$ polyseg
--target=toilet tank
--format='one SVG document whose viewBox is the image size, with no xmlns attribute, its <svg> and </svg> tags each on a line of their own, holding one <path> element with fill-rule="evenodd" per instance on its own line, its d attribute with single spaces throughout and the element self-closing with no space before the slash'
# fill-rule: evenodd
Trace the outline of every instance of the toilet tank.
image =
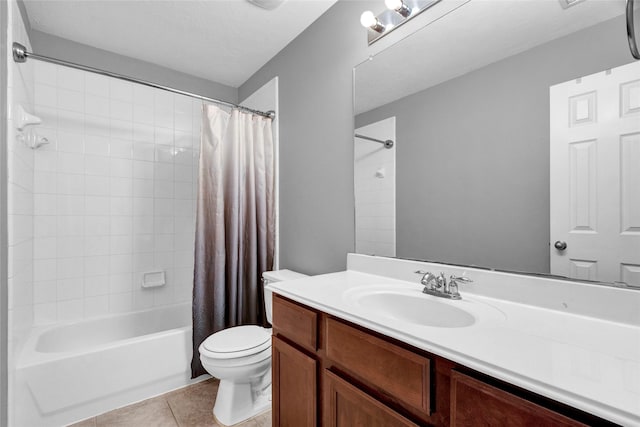
<svg viewBox="0 0 640 427">
<path fill-rule="evenodd" d="M 282 269 L 283 270 L 269 271 L 262 273 L 263 287 L 270 283 L 297 279 L 301 278 L 308 277 L 307 275 L 295 272 L 290 270 Z M 272 324 L 272 291 L 265 288 L 264 291 L 265 305 L 267 320 Z"/>
</svg>

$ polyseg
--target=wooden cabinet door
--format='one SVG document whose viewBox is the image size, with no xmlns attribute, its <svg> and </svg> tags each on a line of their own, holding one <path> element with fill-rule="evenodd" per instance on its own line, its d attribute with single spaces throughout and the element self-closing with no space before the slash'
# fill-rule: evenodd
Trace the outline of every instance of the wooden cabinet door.
<svg viewBox="0 0 640 427">
<path fill-rule="evenodd" d="M 374 399 L 359 389 L 329 371 L 325 369 L 323 386 L 324 390 L 324 412 L 323 425 L 329 427 L 417 427 L 417 425 L 380 402 Z"/>
<path fill-rule="evenodd" d="M 272 350 L 273 388 L 273 427 L 315 427 L 317 423 L 317 361 L 300 351 L 274 336 Z"/>
<path fill-rule="evenodd" d="M 464 426 L 475 427 L 484 426 L 501 427 L 576 427 L 585 425 L 569 418 L 478 380 L 456 371 L 451 372 L 451 426 L 456 427 Z"/>
</svg>

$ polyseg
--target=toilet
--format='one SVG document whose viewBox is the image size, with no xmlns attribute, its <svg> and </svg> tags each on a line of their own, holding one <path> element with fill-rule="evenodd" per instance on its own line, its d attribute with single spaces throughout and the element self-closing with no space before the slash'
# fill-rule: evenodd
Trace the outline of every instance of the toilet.
<svg viewBox="0 0 640 427">
<path fill-rule="evenodd" d="M 243 421 L 270 409 L 271 405 L 271 329 L 253 325 L 248 325 L 229 328 L 215 333 L 207 338 L 199 347 L 200 360 L 207 372 L 220 381 L 213 412 L 214 416 L 220 423 L 229 426 Z M 297 279 L 308 276 L 288 270 L 277 270 L 263 273 L 263 286 L 273 282 Z M 268 321 L 272 322 L 272 293 L 265 288 L 265 308 Z"/>
</svg>

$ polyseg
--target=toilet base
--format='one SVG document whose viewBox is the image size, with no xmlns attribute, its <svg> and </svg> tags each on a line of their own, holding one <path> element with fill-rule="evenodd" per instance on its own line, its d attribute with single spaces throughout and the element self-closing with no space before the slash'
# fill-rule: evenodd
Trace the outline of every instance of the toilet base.
<svg viewBox="0 0 640 427">
<path fill-rule="evenodd" d="M 250 382 L 234 382 L 227 380 L 221 380 L 213 409 L 213 414 L 217 421 L 226 426 L 231 426 L 258 415 L 271 409 L 271 395 L 270 372 L 267 376 L 253 380 Z"/>
</svg>

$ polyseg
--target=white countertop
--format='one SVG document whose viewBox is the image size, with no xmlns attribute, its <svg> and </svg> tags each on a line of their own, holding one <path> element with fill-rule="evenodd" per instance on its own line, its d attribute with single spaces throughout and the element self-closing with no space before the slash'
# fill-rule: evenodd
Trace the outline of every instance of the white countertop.
<svg viewBox="0 0 640 427">
<path fill-rule="evenodd" d="M 451 301 L 442 298 L 423 296 L 467 310 L 477 321 L 471 326 L 455 328 L 428 327 L 393 318 L 355 304 L 349 296 L 365 286 L 397 286 L 399 290 L 415 291 L 423 295 L 417 279 L 412 282 L 349 270 L 342 272 L 322 275 L 268 285 L 274 292 L 327 313 L 370 329 L 484 373 L 603 418 L 625 426 L 640 426 L 640 326 L 622 323 L 474 294 L 460 290 L 463 300 Z"/>
</svg>

